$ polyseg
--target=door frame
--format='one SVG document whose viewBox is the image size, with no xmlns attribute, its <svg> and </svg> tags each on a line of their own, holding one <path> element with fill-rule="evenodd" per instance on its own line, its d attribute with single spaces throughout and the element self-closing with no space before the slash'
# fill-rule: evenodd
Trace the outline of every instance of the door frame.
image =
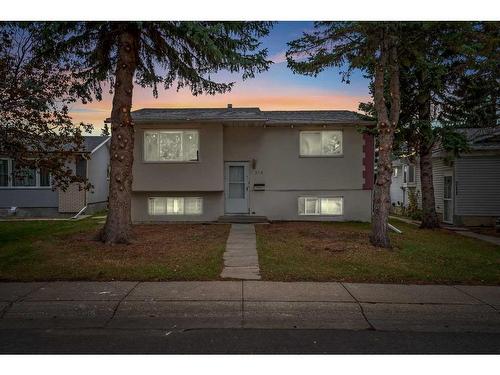
<svg viewBox="0 0 500 375">
<path fill-rule="evenodd" d="M 249 190 L 250 162 L 248 161 L 225 161 L 224 164 L 224 213 L 231 215 L 245 214 L 249 214 L 250 209 L 249 200 Z M 244 201 L 245 199 L 246 210 L 242 210 L 241 212 L 229 212 L 227 205 L 229 186 L 228 171 L 230 166 L 244 166 L 244 183 L 245 185 L 244 190 L 245 196 Z"/>
<path fill-rule="evenodd" d="M 454 201 L 455 203 L 454 194 L 455 187 L 454 189 L 455 182 L 454 181 L 454 177 L 452 173 L 445 173 L 443 176 L 443 222 L 449 224 L 453 224 L 454 222 Z M 451 194 L 450 198 L 445 198 L 446 189 L 445 186 L 445 179 L 449 177 L 450 179 L 451 177 Z M 445 220 L 446 209 L 445 208 L 445 201 L 448 201 L 450 205 L 451 209 L 451 217 L 449 221 Z"/>
</svg>

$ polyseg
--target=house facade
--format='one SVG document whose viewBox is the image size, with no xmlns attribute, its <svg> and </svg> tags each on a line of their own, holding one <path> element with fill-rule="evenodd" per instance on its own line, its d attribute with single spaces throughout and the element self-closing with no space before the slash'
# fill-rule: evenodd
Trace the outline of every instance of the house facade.
<svg viewBox="0 0 500 375">
<path fill-rule="evenodd" d="M 86 177 L 93 187 L 90 191 L 80 190 L 77 184 L 73 184 L 65 191 L 53 188 L 50 173 L 46 171 L 35 169 L 26 170 L 22 174 L 14 173 L 16 169 L 16 161 L 10 158 L 0 156 L 0 210 L 4 216 L 16 216 L 20 217 L 31 216 L 42 217 L 71 216 L 85 208 L 84 213 L 92 213 L 107 207 L 109 184 L 108 176 L 109 158 L 109 145 L 110 137 L 98 136 L 85 136 L 82 153 L 76 153 L 69 165 L 77 176 Z"/>
<path fill-rule="evenodd" d="M 132 222 L 191 221 L 215 221 L 222 217 L 243 216 L 265 217 L 271 220 L 295 220 L 370 221 L 373 180 L 373 136 L 359 132 L 360 127 L 374 124 L 360 120 L 356 113 L 347 111 L 261 111 L 257 108 L 228 108 L 221 109 L 142 109 L 132 113 L 136 131 L 135 136 L 132 197 Z"/>
<path fill-rule="evenodd" d="M 433 182 L 435 197 L 436 211 L 441 221 L 447 224 L 470 226 L 494 226 L 496 221 L 500 216 L 500 128 L 474 129 L 460 129 L 468 140 L 470 150 L 457 156 L 447 153 L 440 145 L 434 148 L 432 157 L 433 169 Z M 398 159 L 393 162 L 393 173 L 391 189 L 391 201 L 394 206 L 402 205 L 407 207 L 409 199 L 409 194 L 412 189 L 417 192 L 418 204 L 421 208 L 421 192 L 420 169 L 418 160 L 411 162 L 405 159 Z"/>
</svg>

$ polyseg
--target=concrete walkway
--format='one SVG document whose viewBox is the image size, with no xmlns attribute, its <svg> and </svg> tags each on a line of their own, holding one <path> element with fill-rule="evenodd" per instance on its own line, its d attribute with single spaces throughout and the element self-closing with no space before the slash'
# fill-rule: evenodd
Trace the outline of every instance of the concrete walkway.
<svg viewBox="0 0 500 375">
<path fill-rule="evenodd" d="M 0 283 L 0 330 L 12 329 L 87 328 L 122 329 L 154 329 L 179 330 L 195 328 L 219 328 L 330 329 L 426 332 L 475 332 L 500 333 L 500 286 L 469 286 L 417 285 L 297 282 L 293 283 L 257 281 L 213 281 L 208 282 L 88 282 L 6 283 Z"/>
<path fill-rule="evenodd" d="M 496 244 L 494 245 L 500 246 L 500 237 L 496 237 L 482 234 L 473 232 L 468 230 L 455 230 L 451 228 L 445 228 L 453 231 L 459 234 L 465 236 L 482 240 L 491 243 Z"/>
<path fill-rule="evenodd" d="M 459 227 L 448 225 L 442 225 L 442 228 L 453 232 L 463 236 L 474 238 L 494 244 L 500 246 L 500 237 L 490 236 L 477 233 L 473 232 L 468 229 L 463 227 Z M 405 218 L 394 216 L 389 216 L 389 218 L 401 221 L 413 225 L 420 226 L 420 223 L 421 222 Z"/>
<path fill-rule="evenodd" d="M 220 277 L 224 278 L 250 280 L 260 280 L 259 270 L 258 257 L 256 247 L 256 239 L 255 228 L 253 224 L 232 224 L 226 245 L 226 250 L 224 254 L 224 267 Z"/>
</svg>

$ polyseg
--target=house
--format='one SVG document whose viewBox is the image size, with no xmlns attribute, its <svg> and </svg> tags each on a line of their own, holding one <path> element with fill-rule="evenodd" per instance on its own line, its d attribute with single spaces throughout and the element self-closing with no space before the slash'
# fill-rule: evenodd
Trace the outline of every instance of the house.
<svg viewBox="0 0 500 375">
<path fill-rule="evenodd" d="M 230 104 L 226 109 L 143 109 L 132 112 L 135 129 L 132 199 L 132 222 L 244 220 L 248 219 L 293 220 L 370 221 L 372 209 L 374 142 L 372 135 L 360 133 L 359 128 L 375 124 L 361 120 L 354 111 L 262 111 L 258 108 L 233 108 Z"/>
<path fill-rule="evenodd" d="M 467 138 L 470 150 L 457 156 L 448 153 L 439 145 L 434 148 L 432 157 L 433 167 L 433 181 L 435 196 L 436 210 L 441 221 L 448 224 L 471 226 L 493 226 L 500 215 L 500 128 L 470 128 L 466 129 L 459 129 Z M 391 202 L 396 206 L 400 202 L 402 206 L 408 206 L 409 192 L 413 189 L 417 194 L 419 207 L 421 207 L 421 196 L 420 169 L 418 159 L 413 163 L 403 159 L 393 161 L 393 173 L 391 189 Z"/>
<path fill-rule="evenodd" d="M 0 156 L 0 210 L 3 215 L 13 215 L 21 217 L 28 216 L 68 216 L 76 214 L 85 208 L 84 213 L 92 213 L 107 207 L 109 180 L 108 182 L 109 150 L 110 137 L 100 136 L 84 136 L 83 151 L 74 155 L 74 161 L 70 164 L 76 175 L 87 177 L 93 188 L 87 191 L 79 189 L 78 184 L 73 184 L 65 191 L 53 188 L 49 171 L 30 169 L 21 176 L 13 177 L 16 166 L 15 160 Z"/>
<path fill-rule="evenodd" d="M 417 177 L 420 184 L 420 171 L 418 168 L 418 177 L 417 174 L 416 164 L 406 159 L 397 159 L 392 162 L 393 172 L 390 190 L 391 202 L 395 207 L 407 207 L 410 199 L 410 193 L 417 185 Z"/>
</svg>

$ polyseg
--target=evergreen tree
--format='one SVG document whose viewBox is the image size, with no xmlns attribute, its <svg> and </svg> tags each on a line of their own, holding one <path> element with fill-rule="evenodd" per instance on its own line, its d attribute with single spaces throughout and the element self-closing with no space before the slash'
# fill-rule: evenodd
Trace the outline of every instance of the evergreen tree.
<svg viewBox="0 0 500 375">
<path fill-rule="evenodd" d="M 359 69 L 372 74 L 373 80 L 374 108 L 377 115 L 377 137 L 378 147 L 377 176 L 374 190 L 372 232 L 370 239 L 373 245 L 389 248 L 390 244 L 387 225 L 390 208 L 390 187 L 392 171 L 391 159 L 394 135 L 398 127 L 400 109 L 399 54 L 401 49 L 399 24 L 387 22 L 315 22 L 314 31 L 304 33 L 302 37 L 289 43 L 289 49 L 287 55 L 288 66 L 296 73 L 315 76 L 328 67 L 337 67 L 342 69 L 342 79 L 348 83 L 350 75 L 354 69 Z M 387 101 L 385 92 L 389 93 Z"/>
<path fill-rule="evenodd" d="M 254 77 L 256 73 L 267 70 L 272 62 L 266 60 L 267 50 L 259 50 L 259 38 L 267 35 L 272 24 L 268 22 L 57 22 L 41 24 L 40 38 L 45 42 L 41 53 L 48 57 L 55 57 L 67 64 L 74 78 L 73 92 L 85 101 L 101 98 L 103 82 L 108 82 L 113 90 L 111 118 L 111 167 L 108 216 L 102 234 L 103 241 L 110 243 L 128 243 L 130 239 L 131 219 L 130 215 L 134 134 L 133 123 L 130 112 L 132 104 L 134 82 L 144 87 L 152 87 L 155 97 L 161 84 L 166 90 L 174 85 L 178 88 L 188 87 L 193 95 L 225 93 L 232 88 L 233 83 L 220 83 L 213 80 L 210 75 L 224 69 L 230 72 L 242 72 L 243 79 Z"/>
<path fill-rule="evenodd" d="M 103 127 L 101 131 L 101 136 L 110 136 L 110 134 L 109 127 L 107 122 L 105 122 Z"/>
<path fill-rule="evenodd" d="M 493 24 L 478 22 L 401 22 L 402 42 L 407 48 L 401 50 L 400 60 L 401 64 L 401 104 L 400 129 L 396 135 L 394 148 L 397 154 L 409 156 L 411 160 L 419 162 L 421 174 L 422 206 L 422 228 L 435 228 L 439 226 L 435 205 L 432 163 L 432 150 L 438 142 L 444 149 L 455 154 L 468 149 L 465 137 L 456 130 L 461 127 L 494 126 L 496 119 L 495 103 L 498 97 L 498 27 Z M 361 103 L 360 109 L 373 114 L 373 103 Z"/>
</svg>

